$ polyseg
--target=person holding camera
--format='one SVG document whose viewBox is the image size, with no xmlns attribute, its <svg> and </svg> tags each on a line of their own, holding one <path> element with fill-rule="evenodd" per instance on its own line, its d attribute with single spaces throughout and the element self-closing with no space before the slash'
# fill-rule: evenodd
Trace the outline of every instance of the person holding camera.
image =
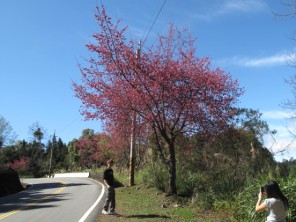
<svg viewBox="0 0 296 222">
<path fill-rule="evenodd" d="M 288 212 L 289 205 L 288 200 L 284 195 L 280 189 L 279 184 L 275 181 L 270 181 L 264 186 L 266 187 L 262 187 L 258 195 L 258 200 L 255 208 L 256 212 L 261 211 L 267 209 L 268 211 L 268 215 L 266 221 L 267 222 L 286 222 L 286 219 Z M 266 195 L 267 198 L 262 202 L 263 195 Z"/>
</svg>

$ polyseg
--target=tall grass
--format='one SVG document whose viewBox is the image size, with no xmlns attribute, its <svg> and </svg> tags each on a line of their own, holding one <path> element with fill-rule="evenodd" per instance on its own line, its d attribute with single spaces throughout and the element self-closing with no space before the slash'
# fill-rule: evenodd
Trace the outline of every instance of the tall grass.
<svg viewBox="0 0 296 222">
<path fill-rule="evenodd" d="M 295 177 L 291 176 L 290 176 L 286 179 L 281 179 L 279 182 L 282 190 L 284 194 L 285 194 L 289 201 L 289 215 L 288 220 L 289 222 L 293 222 L 296 221 L 296 200 L 295 196 L 296 190 L 296 181 Z"/>
<path fill-rule="evenodd" d="M 258 195 L 260 187 L 261 186 L 265 183 L 265 180 L 260 179 L 256 179 L 258 180 L 255 180 L 240 193 L 236 196 L 233 206 L 233 213 L 235 218 L 240 221 L 244 222 L 248 222 L 253 221 L 253 222 L 258 221 L 262 221 L 266 217 L 266 213 L 264 212 L 256 213 L 255 211 L 255 207 L 258 199 Z"/>
</svg>

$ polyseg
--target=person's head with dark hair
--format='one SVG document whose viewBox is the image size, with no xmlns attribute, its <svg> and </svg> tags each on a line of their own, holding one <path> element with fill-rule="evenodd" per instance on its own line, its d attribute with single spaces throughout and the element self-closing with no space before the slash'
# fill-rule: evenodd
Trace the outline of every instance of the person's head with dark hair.
<svg viewBox="0 0 296 222">
<path fill-rule="evenodd" d="M 110 159 L 106 162 L 108 167 L 112 167 L 114 162 L 113 159 Z"/>
<path fill-rule="evenodd" d="M 269 181 L 265 186 L 265 190 L 267 198 L 274 198 L 282 200 L 284 204 L 288 209 L 289 207 L 288 199 L 284 196 L 284 195 L 280 189 L 280 188 L 277 182 L 275 181 Z"/>
<path fill-rule="evenodd" d="M 107 159 L 107 164 L 111 163 L 112 165 L 113 163 L 113 159 L 109 159 L 108 161 Z"/>
</svg>

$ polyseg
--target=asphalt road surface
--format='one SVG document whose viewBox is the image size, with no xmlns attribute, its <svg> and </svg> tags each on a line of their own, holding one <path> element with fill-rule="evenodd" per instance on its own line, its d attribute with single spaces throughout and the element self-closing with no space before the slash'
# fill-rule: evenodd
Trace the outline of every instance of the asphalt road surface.
<svg viewBox="0 0 296 222">
<path fill-rule="evenodd" d="M 6 197 L 0 198 L 0 221 L 7 222 L 92 222 L 96 221 L 97 216 L 102 208 L 101 200 L 103 195 L 102 185 L 88 178 L 41 178 L 39 179 L 25 179 L 21 181 L 31 185 L 28 190 L 12 195 Z"/>
</svg>

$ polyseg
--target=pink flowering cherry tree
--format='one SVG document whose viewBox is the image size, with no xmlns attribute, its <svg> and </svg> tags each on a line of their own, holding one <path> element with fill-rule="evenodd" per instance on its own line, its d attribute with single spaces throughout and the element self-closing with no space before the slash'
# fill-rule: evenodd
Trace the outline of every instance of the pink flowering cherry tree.
<svg viewBox="0 0 296 222">
<path fill-rule="evenodd" d="M 236 112 L 235 106 L 238 102 L 238 98 L 243 92 L 236 81 L 232 80 L 231 76 L 218 68 L 211 68 L 210 58 L 197 58 L 194 45 L 195 41 L 187 30 L 178 31 L 174 26 L 170 26 L 167 36 L 160 36 L 156 45 L 144 48 L 136 55 L 138 46 L 137 41 L 125 38 L 125 31 L 127 27 L 119 28 L 119 21 L 115 23 L 107 16 L 103 5 L 97 8 L 96 18 L 100 29 L 97 33 L 93 35 L 95 41 L 87 44 L 87 48 L 92 54 L 87 64 L 80 68 L 82 76 L 81 81 L 73 83 L 76 95 L 82 102 L 81 113 L 88 119 L 100 119 L 110 125 L 118 127 L 126 132 L 131 132 L 133 116 L 137 115 L 137 126 L 148 126 L 154 135 L 156 146 L 164 163 L 169 167 L 168 194 L 177 195 L 176 178 L 176 165 L 175 144 L 176 138 L 181 135 L 192 135 L 193 133 L 216 134 L 220 132 L 231 123 Z M 161 142 L 165 140 L 165 145 Z"/>
</svg>

